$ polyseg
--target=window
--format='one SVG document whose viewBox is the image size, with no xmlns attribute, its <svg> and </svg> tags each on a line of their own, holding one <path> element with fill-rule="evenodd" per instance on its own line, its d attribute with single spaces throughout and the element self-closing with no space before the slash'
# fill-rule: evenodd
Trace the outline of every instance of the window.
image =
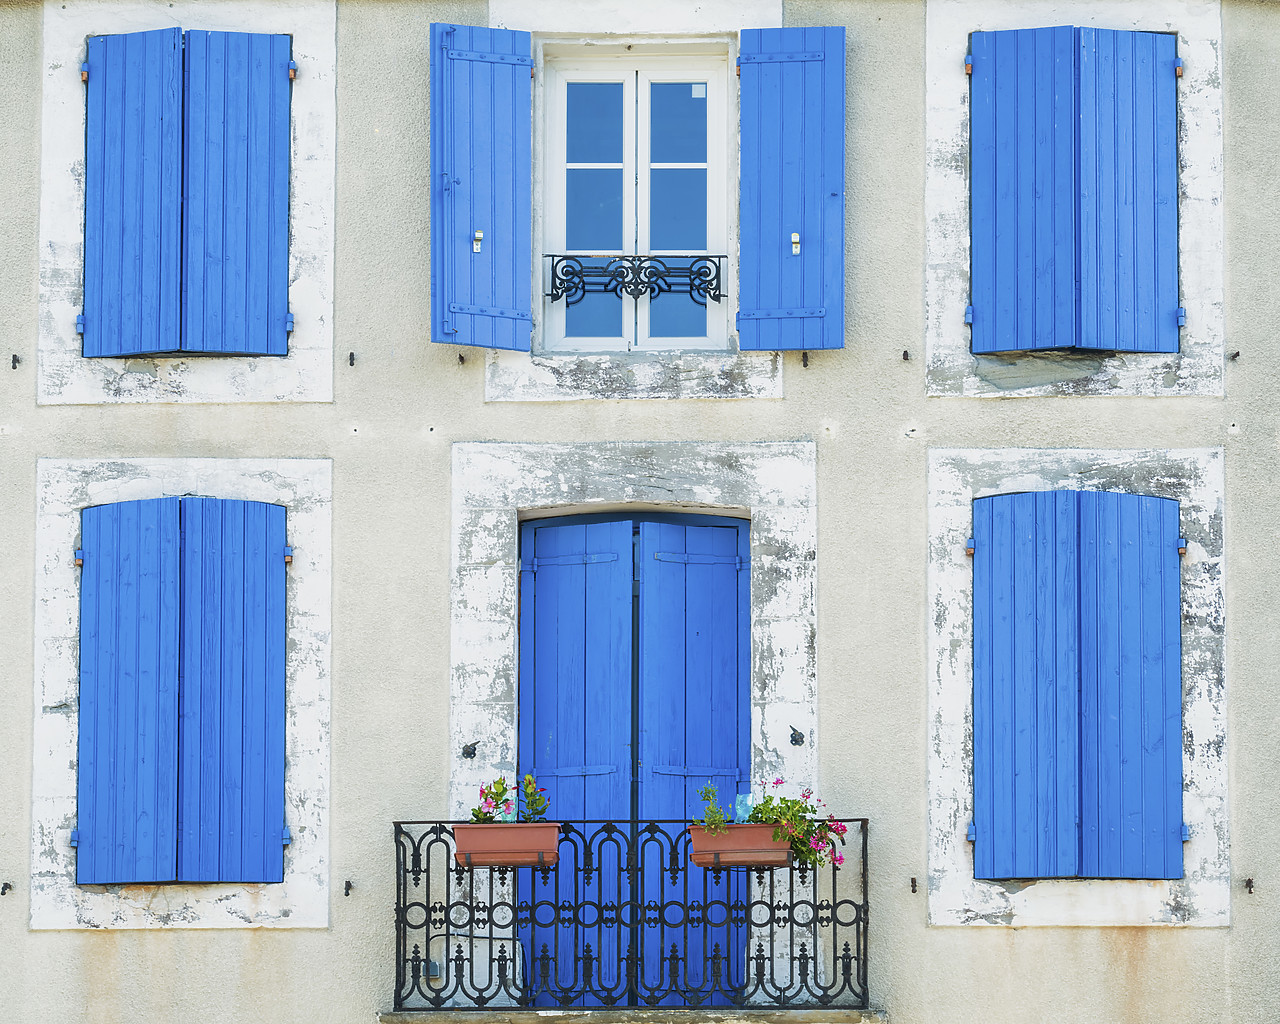
<svg viewBox="0 0 1280 1024">
<path fill-rule="evenodd" d="M 438 24 L 432 26 L 432 335 L 434 341 L 528 351 L 536 329 L 542 351 L 648 351 L 677 348 L 814 349 L 843 347 L 844 32 L 839 28 L 745 30 L 740 33 L 739 78 L 729 75 L 729 55 L 704 42 L 587 47 L 547 43 L 543 53 L 540 197 L 533 197 L 533 48 L 530 33 Z M 740 187 L 734 188 L 729 156 L 738 144 Z M 534 246 L 534 206 L 540 211 L 542 231 Z M 731 244 L 736 197 L 739 246 Z M 741 130 L 732 125 L 736 101 Z"/>
<path fill-rule="evenodd" d="M 81 515 L 80 669 L 77 825 L 72 835 L 78 884 L 165 882 L 282 882 L 284 844 L 290 841 L 284 821 L 285 679 L 285 508 L 260 502 L 187 497 L 150 499 L 87 507 Z"/>
<path fill-rule="evenodd" d="M 173 29 L 88 38 L 86 64 L 85 252 L 83 313 L 77 320 L 85 357 L 181 353 L 285 355 L 292 321 L 288 311 L 288 268 L 291 39 L 287 36 Z"/>
<path fill-rule="evenodd" d="M 981 879 L 1072 877 L 1109 878 L 1179 878 L 1183 877 L 1181 619 L 1179 503 L 1171 499 L 1107 492 L 1053 491 L 995 495 L 973 501 L 973 683 L 974 877 Z"/>
<path fill-rule="evenodd" d="M 1133 352 L 1177 352 L 1185 313 L 1179 300 L 1176 76 L 1180 73 L 1175 34 L 1063 27 L 973 33 L 966 65 L 971 68 L 970 168 L 971 182 L 971 304 L 967 312 L 973 353 L 1069 348 Z"/>
</svg>

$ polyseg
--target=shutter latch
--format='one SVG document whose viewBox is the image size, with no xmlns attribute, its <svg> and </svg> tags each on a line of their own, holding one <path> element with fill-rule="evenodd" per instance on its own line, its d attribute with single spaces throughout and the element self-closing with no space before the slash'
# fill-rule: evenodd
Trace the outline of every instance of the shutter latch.
<svg viewBox="0 0 1280 1024">
<path fill-rule="evenodd" d="M 288 76 L 290 80 L 295 80 L 297 73 L 297 66 L 296 61 L 290 60 L 288 66 Z"/>
<path fill-rule="evenodd" d="M 473 253 L 480 253 L 483 239 L 483 231 L 478 229 L 474 231 L 473 238 L 472 249 Z"/>
<path fill-rule="evenodd" d="M 83 549 L 77 548 L 75 551 L 75 563 L 77 567 L 82 567 L 84 563 L 84 553 Z"/>
<path fill-rule="evenodd" d="M 1178 537 L 1178 551 L 1180 556 L 1185 556 L 1187 551 L 1187 541 L 1185 537 Z"/>
<path fill-rule="evenodd" d="M 970 537 L 966 541 L 965 547 L 966 551 L 966 555 L 971 556 L 975 553 L 975 542 L 974 538 Z"/>
<path fill-rule="evenodd" d="M 1175 58 L 1174 65 L 1174 72 L 1176 77 L 1182 77 L 1183 73 L 1183 62 L 1181 58 Z"/>
<path fill-rule="evenodd" d="M 966 54 L 965 61 L 965 71 L 966 75 L 971 75 L 973 70 L 973 55 L 971 54 Z"/>
<path fill-rule="evenodd" d="M 800 237 L 798 232 L 793 232 L 791 235 L 792 255 L 800 255 Z"/>
<path fill-rule="evenodd" d="M 287 564 L 291 564 L 293 559 L 293 550 L 291 546 L 284 546 L 284 562 Z"/>
<path fill-rule="evenodd" d="M 81 78 L 82 82 L 87 82 L 89 75 L 89 66 L 87 62 L 81 64 Z"/>
</svg>

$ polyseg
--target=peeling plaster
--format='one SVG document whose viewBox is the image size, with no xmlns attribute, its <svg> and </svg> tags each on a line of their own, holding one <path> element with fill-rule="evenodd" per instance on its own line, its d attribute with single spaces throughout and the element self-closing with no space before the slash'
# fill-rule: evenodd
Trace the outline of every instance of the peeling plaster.
<svg viewBox="0 0 1280 1024">
<path fill-rule="evenodd" d="M 248 0 L 47 0 L 44 6 L 42 123 L 37 364 L 39 405 L 157 402 L 331 402 L 336 105 L 336 6 L 333 0 L 305 0 L 289 5 L 265 5 Z M 289 309 L 296 318 L 287 356 L 260 357 L 184 355 L 85 359 L 74 323 L 83 306 L 85 92 L 78 72 L 89 35 L 169 28 L 289 33 L 298 73 L 292 87 L 289 236 Z"/>
<path fill-rule="evenodd" d="M 122 459 L 40 459 L 37 471 L 33 798 L 30 923 L 32 929 L 125 928 L 328 927 L 329 823 L 331 536 L 331 464 L 329 460 Z M 286 847 L 283 884 L 121 885 L 79 887 L 75 881 L 75 853 L 68 841 L 76 820 L 79 578 L 74 562 L 82 508 L 95 504 L 189 494 L 253 500 L 285 505 L 293 561 L 287 574 L 286 717 L 285 807 L 293 842 Z"/>
<path fill-rule="evenodd" d="M 937 449 L 930 451 L 928 477 L 928 598 L 932 621 L 929 636 L 928 722 L 928 918 L 931 925 L 1094 926 L 1185 925 L 1216 928 L 1230 924 L 1229 830 L 1227 796 L 1224 588 L 1223 569 L 1224 468 L 1222 450 Z M 1181 503 L 1181 532 L 1189 540 L 1188 554 L 1182 559 L 1183 810 L 1192 837 L 1183 846 L 1185 878 L 1178 880 L 1043 879 L 1027 884 L 974 880 L 972 846 L 965 838 L 973 812 L 972 725 L 972 565 L 964 546 L 972 531 L 972 501 L 989 494 L 1060 488 L 1121 491 L 1173 498 Z"/>
<path fill-rule="evenodd" d="M 532 509 L 541 514 L 596 511 L 702 511 L 751 516 L 751 768 L 753 780 L 781 775 L 798 787 L 817 782 L 816 573 L 816 446 L 811 442 L 774 443 L 617 443 L 549 444 L 455 443 L 452 455 L 452 501 L 450 771 L 450 817 L 465 818 L 476 791 L 499 774 L 516 772 L 518 656 L 517 616 L 519 520 Z M 475 759 L 461 759 L 462 743 L 478 743 Z M 792 726 L 806 734 L 805 746 L 790 745 Z"/>
<path fill-rule="evenodd" d="M 1219 49 L 1221 33 L 1220 4 L 1201 0 L 1142 0 L 1124 4 L 1101 0 L 926 0 L 926 341 L 928 395 L 983 397 L 1054 395 L 1222 395 L 1224 387 L 1223 238 L 1223 110 Z M 963 67 L 970 32 L 1067 24 L 1178 33 L 1177 52 L 1186 65 L 1178 84 L 1179 277 L 1187 324 L 1180 332 L 1180 353 L 1029 352 L 1015 355 L 973 356 L 963 310 L 969 303 L 969 86 Z"/>
</svg>

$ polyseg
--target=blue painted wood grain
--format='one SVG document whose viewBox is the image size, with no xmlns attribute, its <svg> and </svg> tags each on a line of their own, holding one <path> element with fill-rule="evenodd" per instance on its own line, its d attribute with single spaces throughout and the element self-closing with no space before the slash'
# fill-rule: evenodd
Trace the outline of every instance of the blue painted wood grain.
<svg viewBox="0 0 1280 1024">
<path fill-rule="evenodd" d="M 433 341 L 514 350 L 529 351 L 532 326 L 531 36 L 526 32 L 432 23 L 430 40 L 432 265 L 431 270 L 431 336 Z M 484 233 L 480 253 L 472 251 L 475 231 Z"/>
<path fill-rule="evenodd" d="M 182 86 L 181 30 L 168 30 L 90 37 L 87 43 L 85 205 L 84 334 L 82 352 L 87 357 L 176 351 L 180 344 L 181 249 Z"/>
<path fill-rule="evenodd" d="M 788 350 L 842 348 L 844 344 L 844 227 L 845 33 L 844 27 L 747 29 L 740 32 L 740 180 L 739 347 L 743 350 Z M 800 255 L 792 254 L 792 233 L 800 235 Z"/>
</svg>

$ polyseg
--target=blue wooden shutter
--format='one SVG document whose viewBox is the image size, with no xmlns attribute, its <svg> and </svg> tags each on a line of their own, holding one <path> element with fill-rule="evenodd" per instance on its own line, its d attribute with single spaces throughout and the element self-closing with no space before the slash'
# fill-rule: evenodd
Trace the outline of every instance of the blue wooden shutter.
<svg viewBox="0 0 1280 1024">
<path fill-rule="evenodd" d="M 974 772 L 975 878 L 1068 877 L 1079 872 L 1078 654 L 1077 492 L 1059 491 L 992 496 L 974 501 Z"/>
<path fill-rule="evenodd" d="M 1081 722 L 1083 855 L 1081 874 L 1094 877 L 1182 878 L 1182 702 L 1180 627 L 1179 505 L 1175 500 L 1110 492 L 1085 492 L 1080 495 Z"/>
<path fill-rule="evenodd" d="M 285 508 L 253 501 L 183 498 L 182 502 L 183 610 L 179 879 L 189 881 L 275 882 L 283 880 L 285 697 Z"/>
<path fill-rule="evenodd" d="M 88 38 L 87 50 L 88 73 L 86 123 L 83 355 L 113 356 L 178 350 L 180 342 L 181 164 L 181 30 L 165 30 Z"/>
<path fill-rule="evenodd" d="M 1077 343 L 1076 313 L 1075 36 L 1071 26 L 1040 29 L 974 33 L 971 38 L 972 59 L 970 132 L 972 352 L 977 353 L 1072 347 Z"/>
<path fill-rule="evenodd" d="M 844 347 L 844 230 L 845 32 L 843 27 L 745 30 L 740 33 L 740 172 L 739 347 L 743 350 L 812 350 Z M 799 234 L 800 253 L 793 255 L 792 234 Z"/>
<path fill-rule="evenodd" d="M 431 27 L 430 85 L 431 89 L 432 341 L 528 352 L 532 327 L 531 280 L 531 40 L 530 33 L 435 23 Z M 476 253 L 475 232 L 483 234 Z"/>
<path fill-rule="evenodd" d="M 190 30 L 186 33 L 185 92 L 185 222 L 183 256 L 183 351 L 283 355 L 287 353 L 290 120 L 290 36 Z"/>
<path fill-rule="evenodd" d="M 87 507 L 81 517 L 83 560 L 80 607 L 80 667 L 77 806 L 77 882 L 81 884 L 173 881 L 176 877 L 177 831 L 179 583 L 179 500 L 168 498 Z"/>
<path fill-rule="evenodd" d="M 1124 351 L 1178 352 L 1179 314 L 1176 124 L 1176 35 L 1083 28 L 1079 32 L 1079 176 L 1080 344 L 1084 348 Z"/>
</svg>

